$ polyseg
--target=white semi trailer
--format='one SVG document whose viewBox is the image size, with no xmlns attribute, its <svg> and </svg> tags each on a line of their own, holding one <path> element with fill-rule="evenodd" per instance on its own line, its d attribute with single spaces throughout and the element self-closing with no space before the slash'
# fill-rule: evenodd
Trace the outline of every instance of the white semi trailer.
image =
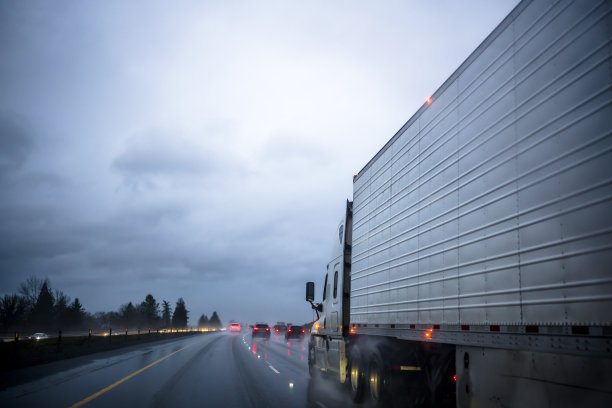
<svg viewBox="0 0 612 408">
<path fill-rule="evenodd" d="M 353 179 L 353 202 L 347 202 L 346 215 L 335 232 L 335 248 L 325 276 L 322 302 L 314 303 L 314 282 L 307 283 L 306 297 L 318 314 L 308 345 L 311 375 L 347 384 L 353 399 L 378 406 L 411 405 L 482 407 L 611 407 L 612 403 L 612 1 L 522 1 Z"/>
</svg>

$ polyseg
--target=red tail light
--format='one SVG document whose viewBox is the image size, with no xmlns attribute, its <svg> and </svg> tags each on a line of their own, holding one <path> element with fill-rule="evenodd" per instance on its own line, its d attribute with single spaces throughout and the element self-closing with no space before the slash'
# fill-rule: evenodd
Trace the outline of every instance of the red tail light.
<svg viewBox="0 0 612 408">
<path fill-rule="evenodd" d="M 292 329 L 288 329 L 288 332 L 292 332 Z"/>
<path fill-rule="evenodd" d="M 254 327 L 254 331 L 258 331 L 260 329 L 258 327 Z"/>
<path fill-rule="evenodd" d="M 269 331 L 271 329 L 267 328 L 266 327 L 266 331 Z"/>
<path fill-rule="evenodd" d="M 453 379 L 455 383 L 457 380 L 457 375 L 455 374 L 454 376 L 453 374 Z"/>
<path fill-rule="evenodd" d="M 301 332 L 304 333 L 305 333 L 305 329 L 302 329 Z"/>
<path fill-rule="evenodd" d="M 275 329 L 275 330 L 278 334 L 279 330 L 279 329 Z"/>
</svg>

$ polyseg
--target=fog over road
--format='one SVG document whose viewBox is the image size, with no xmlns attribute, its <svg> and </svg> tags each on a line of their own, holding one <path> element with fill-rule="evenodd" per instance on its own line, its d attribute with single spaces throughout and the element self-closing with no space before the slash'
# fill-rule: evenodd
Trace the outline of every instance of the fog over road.
<svg viewBox="0 0 612 408">
<path fill-rule="evenodd" d="M 250 333 L 213 333 L 131 347 L 18 370 L 7 381 L 3 380 L 0 395 L 3 407 L 45 406 L 62 407 L 132 407 L 136 406 L 149 407 L 272 407 L 281 406 L 304 407 L 316 406 L 320 407 L 347 406 L 330 386 L 315 389 L 308 372 L 307 353 L 307 338 L 302 342 L 285 342 L 283 338 L 266 340 L 258 338 L 252 341 Z"/>
</svg>

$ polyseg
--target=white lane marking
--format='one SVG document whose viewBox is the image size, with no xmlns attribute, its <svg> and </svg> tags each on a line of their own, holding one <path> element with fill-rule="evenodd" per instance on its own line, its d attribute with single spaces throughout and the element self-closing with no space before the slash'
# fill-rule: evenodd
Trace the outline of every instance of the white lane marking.
<svg viewBox="0 0 612 408">
<path fill-rule="evenodd" d="M 279 374 L 281 373 L 272 366 L 273 365 L 268 364 L 269 368 L 277 374 Z"/>
</svg>

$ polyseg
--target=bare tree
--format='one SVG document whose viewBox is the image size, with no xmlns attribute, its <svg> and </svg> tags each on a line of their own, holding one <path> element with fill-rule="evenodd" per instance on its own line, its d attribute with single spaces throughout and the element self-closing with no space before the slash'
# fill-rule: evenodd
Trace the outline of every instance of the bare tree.
<svg viewBox="0 0 612 408">
<path fill-rule="evenodd" d="M 48 287 L 50 287 L 50 284 L 47 278 L 43 279 L 37 277 L 33 275 L 28 277 L 26 281 L 20 284 L 19 291 L 20 295 L 24 298 L 25 303 L 28 310 L 32 310 L 36 304 L 42 288 L 46 282 Z"/>
</svg>

